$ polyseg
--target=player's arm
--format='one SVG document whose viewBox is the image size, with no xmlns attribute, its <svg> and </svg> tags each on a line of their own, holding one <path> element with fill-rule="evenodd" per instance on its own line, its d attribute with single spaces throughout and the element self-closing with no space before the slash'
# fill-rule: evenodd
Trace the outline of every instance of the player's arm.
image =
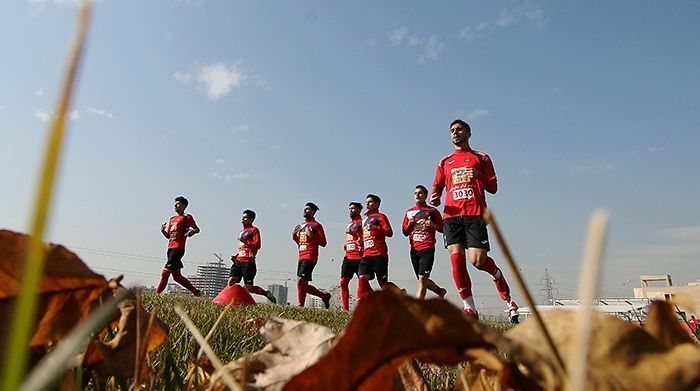
<svg viewBox="0 0 700 391">
<path fill-rule="evenodd" d="M 253 234 L 247 244 L 254 252 L 257 252 L 261 247 L 261 238 L 259 230 L 257 228 L 253 230 Z"/>
<path fill-rule="evenodd" d="M 413 231 L 414 223 L 413 218 L 409 219 L 408 216 L 408 211 L 404 216 L 402 224 L 402 232 L 404 236 L 409 236 L 412 231 Z"/>
<path fill-rule="evenodd" d="M 393 230 L 388 219 L 385 215 L 382 215 L 379 222 L 380 222 L 380 226 L 383 232 L 385 237 L 392 237 L 393 235 Z"/>
<path fill-rule="evenodd" d="M 327 244 L 327 239 L 322 225 L 320 224 L 318 224 L 319 245 L 324 248 Z"/>
<path fill-rule="evenodd" d="M 434 210 L 432 216 L 432 220 L 436 231 L 442 233 L 444 232 L 444 223 L 441 215 L 439 211 L 438 210 Z"/>
<path fill-rule="evenodd" d="M 497 183 L 497 178 L 493 164 L 489 156 L 484 154 L 483 157 L 483 162 L 482 166 L 483 170 L 479 175 L 479 179 L 482 183 L 485 190 L 491 194 L 495 194 L 498 188 Z"/>
<path fill-rule="evenodd" d="M 445 177 L 444 172 L 442 166 L 442 159 L 437 167 L 432 190 L 429 201 L 430 204 L 434 206 L 439 206 L 441 202 L 440 199 L 443 191 L 445 187 Z"/>
<path fill-rule="evenodd" d="M 197 225 L 194 219 L 191 215 L 187 215 L 187 229 L 185 233 L 186 236 L 190 237 L 200 232 L 200 228 Z"/>
<path fill-rule="evenodd" d="M 170 224 L 168 223 L 163 223 L 161 227 L 161 232 L 163 236 L 167 239 L 169 239 L 169 235 L 167 231 L 166 232 L 166 227 Z"/>
</svg>

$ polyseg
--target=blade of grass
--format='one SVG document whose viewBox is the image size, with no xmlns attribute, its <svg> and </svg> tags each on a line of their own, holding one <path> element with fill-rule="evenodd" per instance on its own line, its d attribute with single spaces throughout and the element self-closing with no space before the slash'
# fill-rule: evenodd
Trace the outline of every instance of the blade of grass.
<svg viewBox="0 0 700 391">
<path fill-rule="evenodd" d="M 578 293 L 578 297 L 582 305 L 578 312 L 577 330 L 569 362 L 571 391 L 582 391 L 585 387 L 588 364 L 588 357 L 592 326 L 593 301 L 597 294 L 599 283 L 599 272 L 606 244 L 608 214 L 601 210 L 594 212 L 590 220 L 588 236 L 582 262 L 582 267 Z"/>
<path fill-rule="evenodd" d="M 22 375 L 26 372 L 29 343 L 36 313 L 36 307 L 38 299 L 37 290 L 42 278 L 45 255 L 43 237 L 51 200 L 56 171 L 59 163 L 67 116 L 89 23 L 91 6 L 89 2 L 85 1 L 81 5 L 76 35 L 73 42 L 56 115 L 52 122 L 45 152 L 44 159 L 31 226 L 31 235 L 19 295 L 15 303 L 14 315 L 12 319 L 8 346 L 4 357 L 5 366 L 2 377 L 2 390 L 17 390 Z"/>
<path fill-rule="evenodd" d="M 102 305 L 83 322 L 73 329 L 69 335 L 60 342 L 54 350 L 43 358 L 31 371 L 21 386 L 20 390 L 38 390 L 47 389 L 57 378 L 63 371 L 72 358 L 85 346 L 85 341 L 94 333 L 103 328 L 118 309 L 118 304 L 127 297 L 128 291 L 124 290 Z"/>
<path fill-rule="evenodd" d="M 194 324 L 183 310 L 179 306 L 175 306 L 174 310 L 180 317 L 185 325 L 192 334 L 197 342 L 202 348 L 217 371 L 221 371 L 223 380 L 230 389 L 235 390 L 242 391 L 243 389 L 231 376 L 228 371 L 224 370 L 221 362 Z"/>
<path fill-rule="evenodd" d="M 563 376 L 566 372 L 566 367 L 562 358 L 553 341 L 553 340 L 536 307 L 535 302 L 515 261 L 496 221 L 495 216 L 488 208 L 484 213 L 483 217 L 491 227 L 494 233 L 512 273 L 520 290 L 524 296 L 526 302 L 531 309 L 539 329 L 546 341 L 549 349 L 554 358 L 559 370 Z"/>
<path fill-rule="evenodd" d="M 233 302 L 230 302 L 224 309 L 218 317 L 214 324 L 208 333 L 205 338 L 206 341 L 209 342 L 215 331 L 223 318 L 228 311 L 229 311 L 233 304 Z M 197 354 L 196 357 L 198 361 L 203 352 L 203 348 L 201 346 L 200 349 Z"/>
</svg>

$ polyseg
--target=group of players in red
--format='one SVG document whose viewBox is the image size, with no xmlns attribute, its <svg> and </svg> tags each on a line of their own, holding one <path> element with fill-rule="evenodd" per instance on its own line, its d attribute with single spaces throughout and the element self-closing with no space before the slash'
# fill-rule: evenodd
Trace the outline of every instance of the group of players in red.
<svg viewBox="0 0 700 391">
<path fill-rule="evenodd" d="M 430 279 L 435 254 L 436 232 L 443 233 L 450 258 L 455 285 L 463 304 L 465 316 L 479 319 L 472 293 L 471 281 L 466 264 L 467 257 L 477 269 L 487 272 L 493 279 L 500 298 L 505 302 L 512 323 L 518 320 L 518 306 L 512 298 L 509 287 L 502 272 L 488 254 L 490 247 L 486 224 L 482 216 L 486 208 L 485 192 L 496 194 L 497 180 L 491 159 L 486 153 L 473 150 L 470 146 L 471 128 L 465 121 L 458 119 L 450 124 L 451 140 L 455 147 L 454 152 L 441 160 L 438 164 L 431 194 L 423 185 L 416 186 L 414 194 L 416 204 L 407 210 L 403 218 L 402 233 L 409 238 L 411 262 L 418 281 L 416 297 L 423 299 L 428 289 L 443 299 L 447 291 Z M 341 268 L 340 286 L 342 309 L 349 310 L 349 283 L 353 276 L 358 275 L 357 298 L 359 302 L 373 290 L 369 282 L 376 278 L 381 289 L 402 290 L 388 280 L 388 253 L 386 238 L 394 235 L 388 218 L 378 210 L 382 200 L 377 195 L 368 194 L 365 201 L 366 210 L 365 217 L 360 216 L 363 206 L 358 202 L 351 202 L 348 207 L 351 220 L 346 229 L 345 254 Z M 298 245 L 297 290 L 298 305 L 304 306 L 307 293 L 321 298 L 326 308 L 330 306 L 331 293 L 321 291 L 311 284 L 313 270 L 318 260 L 318 247 L 325 247 L 327 242 L 323 226 L 313 218 L 320 208 L 310 201 L 303 209 L 304 222 L 295 226 L 292 232 L 292 239 Z M 196 295 L 202 294 L 180 273 L 186 238 L 200 231 L 191 215 L 183 213 L 188 203 L 184 197 L 176 197 L 175 214 L 161 229 L 162 234 L 169 239 L 167 261 L 157 288 L 158 293 L 163 291 L 171 274 L 175 280 Z M 260 248 L 260 231 L 252 224 L 256 216 L 253 210 L 244 210 L 242 217 L 243 227 L 238 238 L 238 251 L 232 258 L 233 264 L 230 271 L 229 286 L 242 281 L 250 293 L 264 296 L 274 303 L 276 298 L 269 292 L 253 283 L 256 272 L 255 256 Z M 442 215 L 435 207 L 441 205 L 442 192 L 446 190 L 445 203 Z"/>
</svg>

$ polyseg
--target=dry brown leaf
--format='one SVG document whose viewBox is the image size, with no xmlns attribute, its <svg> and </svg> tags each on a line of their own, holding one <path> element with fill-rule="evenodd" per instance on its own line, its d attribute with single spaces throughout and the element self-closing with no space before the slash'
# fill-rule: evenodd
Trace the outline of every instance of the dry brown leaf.
<svg viewBox="0 0 700 391">
<path fill-rule="evenodd" d="M 385 290 L 371 295 L 364 299 L 355 311 L 347 328 L 331 350 L 317 363 L 295 377 L 285 386 L 285 390 L 384 390 L 394 388 L 396 368 L 408 359 L 415 358 L 427 363 L 453 365 L 465 360 L 464 352 L 466 348 L 487 347 L 491 346 L 487 339 L 497 339 L 499 334 L 486 326 L 468 319 L 453 305 L 443 300 L 419 300 Z"/>
<path fill-rule="evenodd" d="M 644 326 L 644 330 L 650 334 L 666 348 L 671 348 L 679 344 L 693 342 L 684 324 L 677 319 L 674 306 L 671 303 L 663 301 L 655 301 L 649 310 Z"/>
<path fill-rule="evenodd" d="M 670 347 L 641 328 L 611 316 L 595 312 L 593 316 L 591 345 L 590 350 L 587 389 L 608 390 L 692 390 L 700 385 L 700 350 L 692 343 L 681 343 Z M 541 384 L 544 389 L 560 390 L 564 388 L 564 380 L 555 375 L 554 362 L 545 346 L 545 342 L 538 330 L 534 320 L 529 319 L 507 333 L 497 344 L 499 349 L 507 354 L 509 360 L 523 367 L 523 373 Z M 541 314 L 562 357 L 569 357 L 575 337 L 577 312 L 559 310 L 551 310 Z M 654 322 L 671 325 L 668 312 L 658 310 L 659 303 L 653 303 L 651 312 L 659 311 L 659 320 Z M 568 363 L 571 368 L 577 363 Z"/>
<path fill-rule="evenodd" d="M 246 389 L 279 390 L 289 379 L 317 361 L 328 349 L 336 336 L 330 329 L 316 324 L 277 318 L 272 318 L 261 329 L 261 333 L 270 343 L 261 350 L 243 358 L 231 362 L 224 366 L 224 370 L 229 371 L 239 383 L 246 383 Z M 220 380 L 220 373 L 213 373 L 209 389 L 216 390 L 226 390 L 225 384 Z"/>
<path fill-rule="evenodd" d="M 424 377 L 416 360 L 409 360 L 404 362 L 398 367 L 396 383 L 394 390 L 417 391 L 429 391 L 429 386 Z"/>
<path fill-rule="evenodd" d="M 99 376 L 116 376 L 125 378 L 133 376 L 136 359 L 136 328 L 138 322 L 142 335 L 142 341 L 147 353 L 153 351 L 164 343 L 168 334 L 168 326 L 156 316 L 149 330 L 148 327 L 150 314 L 141 308 L 141 318 L 137 321 L 137 303 L 135 295 L 131 292 L 128 298 L 120 303 L 119 307 L 121 315 L 118 320 L 110 325 L 110 330 L 118 330 L 117 334 L 107 342 L 101 342 L 105 336 L 105 332 L 101 333 L 99 341 L 93 341 L 89 346 L 84 361 L 85 367 L 93 367 Z M 140 379 L 147 375 L 149 368 L 145 365 L 141 365 Z"/>
<path fill-rule="evenodd" d="M 39 287 L 40 299 L 37 311 L 38 317 L 30 343 L 30 347 L 41 348 L 61 339 L 78 323 L 87 317 L 99 303 L 98 299 L 110 292 L 107 280 L 102 276 L 93 272 L 73 253 L 61 245 L 45 245 L 46 253 L 45 271 Z M 12 317 L 13 303 L 18 292 L 24 266 L 24 262 L 30 236 L 0 229 L 0 315 L 6 319 Z M 9 334 L 7 328 L 11 322 L 0 322 L 0 352 L 6 352 L 6 339 Z"/>
</svg>

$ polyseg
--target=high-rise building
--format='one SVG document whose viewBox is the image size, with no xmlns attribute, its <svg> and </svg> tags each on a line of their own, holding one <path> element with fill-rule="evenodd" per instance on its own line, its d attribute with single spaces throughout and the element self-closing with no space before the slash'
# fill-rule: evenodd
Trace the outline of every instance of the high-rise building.
<svg viewBox="0 0 700 391">
<path fill-rule="evenodd" d="M 272 293 L 276 300 L 277 304 L 286 304 L 288 301 L 288 286 L 274 283 L 269 285 L 268 286 L 268 290 Z"/>
<path fill-rule="evenodd" d="M 207 296 L 211 297 L 215 296 L 223 289 L 227 286 L 229 274 L 229 268 L 222 262 L 211 262 L 197 267 L 197 274 L 189 277 L 192 284 L 203 292 Z"/>
</svg>

